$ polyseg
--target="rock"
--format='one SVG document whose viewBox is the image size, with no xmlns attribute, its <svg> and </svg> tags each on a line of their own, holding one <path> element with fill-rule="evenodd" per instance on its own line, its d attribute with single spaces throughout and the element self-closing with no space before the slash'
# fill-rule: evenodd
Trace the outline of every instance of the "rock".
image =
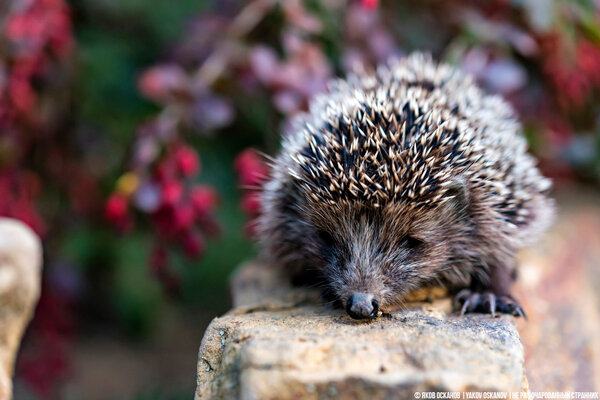
<svg viewBox="0 0 600 400">
<path fill-rule="evenodd" d="M 323 307 L 316 292 L 299 288 L 291 288 L 277 270 L 257 263 L 250 263 L 239 270 L 232 280 L 234 309 L 222 317 L 214 319 L 207 329 L 199 350 L 196 400 L 221 398 L 266 399 L 367 398 L 371 399 L 412 398 L 415 391 L 465 391 L 484 390 L 519 391 L 526 390 L 523 349 L 512 316 L 493 318 L 483 315 L 459 316 L 450 312 L 450 299 L 437 299 L 433 302 L 409 303 L 405 309 L 386 314 L 371 322 L 352 321 L 343 311 Z"/>
<path fill-rule="evenodd" d="M 12 396 L 12 377 L 15 358 L 25 328 L 31 317 L 40 292 L 40 285 L 42 253 L 40 241 L 32 231 L 20 222 L 5 218 L 0 218 L 0 400 L 10 400 Z"/>
</svg>

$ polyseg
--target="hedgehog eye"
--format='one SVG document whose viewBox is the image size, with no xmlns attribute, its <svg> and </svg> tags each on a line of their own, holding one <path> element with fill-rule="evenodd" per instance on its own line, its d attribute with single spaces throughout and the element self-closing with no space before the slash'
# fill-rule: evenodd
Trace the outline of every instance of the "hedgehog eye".
<svg viewBox="0 0 600 400">
<path fill-rule="evenodd" d="M 403 238 L 401 243 L 402 247 L 406 248 L 410 250 L 414 250 L 419 248 L 423 245 L 423 241 L 412 236 L 408 235 Z"/>
<path fill-rule="evenodd" d="M 332 235 L 328 232 L 324 230 L 318 230 L 317 234 L 320 240 L 325 246 L 330 247 L 334 245 L 334 239 Z"/>
</svg>

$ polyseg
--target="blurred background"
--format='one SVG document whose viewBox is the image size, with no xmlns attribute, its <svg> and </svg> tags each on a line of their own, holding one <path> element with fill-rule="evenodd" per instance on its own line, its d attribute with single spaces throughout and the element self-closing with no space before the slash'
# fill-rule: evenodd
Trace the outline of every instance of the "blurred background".
<svg viewBox="0 0 600 400">
<path fill-rule="evenodd" d="M 279 133 L 290 117 L 306 108 L 309 97 L 324 90 L 327 80 L 351 71 L 372 70 L 377 64 L 419 48 L 470 72 L 487 91 L 500 94 L 514 105 L 524 124 L 524 132 L 545 174 L 553 178 L 558 191 L 567 192 L 577 188 L 597 189 L 600 178 L 600 2 L 589 0 L 495 0 L 487 1 L 381 0 L 177 0 L 2 0 L 0 7 L 0 215 L 22 219 L 44 239 L 45 265 L 42 296 L 22 347 L 16 367 L 15 399 L 189 399 L 194 390 L 197 349 L 208 321 L 229 309 L 228 277 L 234 267 L 256 255 L 251 236 L 259 204 L 255 192 L 267 170 L 259 152 L 274 154 L 279 144 Z"/>
</svg>

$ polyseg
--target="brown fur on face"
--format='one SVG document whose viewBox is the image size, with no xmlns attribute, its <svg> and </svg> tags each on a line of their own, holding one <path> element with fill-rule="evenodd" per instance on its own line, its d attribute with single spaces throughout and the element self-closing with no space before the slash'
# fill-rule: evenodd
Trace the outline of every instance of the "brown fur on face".
<svg viewBox="0 0 600 400">
<path fill-rule="evenodd" d="M 466 212 L 467 205 L 459 199 L 424 210 L 415 210 L 410 204 L 392 203 L 377 209 L 361 204 L 337 205 L 323 205 L 304 195 L 295 199 L 293 204 L 282 203 L 282 222 L 278 240 L 273 243 L 272 254 L 277 254 L 277 258 L 288 258 L 288 264 L 313 271 L 341 302 L 345 303 L 353 292 L 370 293 L 378 300 L 382 309 L 400 302 L 412 290 L 429 284 L 444 284 L 450 276 L 455 283 L 469 284 L 471 260 L 465 259 L 465 238 L 471 237 L 473 232 L 472 222 Z M 457 271 L 452 269 L 459 264 L 464 264 L 464 269 Z M 284 216 L 288 207 L 292 213 Z"/>
<path fill-rule="evenodd" d="M 446 65 L 436 65 L 427 57 L 416 54 L 374 76 L 353 77 L 332 84 L 329 94 L 318 97 L 311 105 L 311 113 L 300 117 L 284 139 L 282 151 L 273 164 L 272 175 L 263 190 L 263 213 L 258 225 L 263 256 L 285 267 L 293 273 L 312 273 L 342 305 L 355 293 L 368 294 L 360 299 L 375 298 L 382 309 L 401 301 L 409 291 L 428 285 L 440 285 L 453 289 L 468 287 L 485 295 L 509 296 L 511 274 L 514 270 L 517 250 L 534 241 L 552 220 L 553 202 L 545 195 L 551 184 L 539 172 L 532 157 L 526 153 L 526 144 L 511 108 L 498 97 L 484 95 L 469 79 Z M 504 302 L 500 308 L 513 312 Z"/>
</svg>

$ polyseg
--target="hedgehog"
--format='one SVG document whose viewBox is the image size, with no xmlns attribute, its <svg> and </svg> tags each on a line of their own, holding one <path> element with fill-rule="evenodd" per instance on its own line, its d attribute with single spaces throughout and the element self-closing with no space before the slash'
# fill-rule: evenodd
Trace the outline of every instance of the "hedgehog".
<svg viewBox="0 0 600 400">
<path fill-rule="evenodd" d="M 516 254 L 519 250 L 533 243 L 550 224 L 554 213 L 554 202 L 548 195 L 552 183 L 540 173 L 532 156 L 527 153 L 527 144 L 514 110 L 500 96 L 484 93 L 470 76 L 447 64 L 436 63 L 429 54 L 415 53 L 402 59 L 390 62 L 371 73 L 356 74 L 330 82 L 325 93 L 318 95 L 310 102 L 309 111 L 294 118 L 283 135 L 281 152 L 271 160 L 271 171 L 261 191 L 261 215 L 256 226 L 262 258 L 285 269 L 295 281 L 321 285 L 325 299 L 342 307 L 353 319 L 371 319 L 403 304 L 408 293 L 422 288 L 441 287 L 454 295 L 453 305 L 461 314 L 479 312 L 494 315 L 501 313 L 525 317 L 525 312 L 510 291 L 517 272 Z"/>
</svg>

